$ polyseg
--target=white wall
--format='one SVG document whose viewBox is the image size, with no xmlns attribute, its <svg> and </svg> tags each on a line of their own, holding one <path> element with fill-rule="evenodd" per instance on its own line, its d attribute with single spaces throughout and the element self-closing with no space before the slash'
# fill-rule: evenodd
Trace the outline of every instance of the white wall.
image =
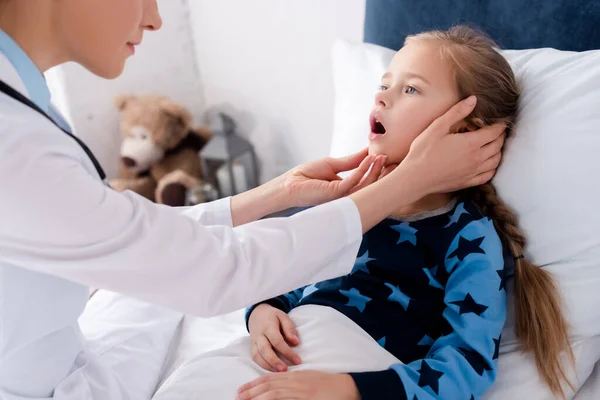
<svg viewBox="0 0 600 400">
<path fill-rule="evenodd" d="M 198 119 L 207 108 L 223 108 L 233 114 L 239 122 L 241 133 L 246 135 L 255 143 L 262 166 L 262 181 L 267 180 L 301 162 L 327 155 L 331 143 L 333 94 L 330 52 L 333 41 L 338 38 L 362 41 L 365 0 L 158 0 L 165 24 L 160 32 L 146 33 L 144 43 L 129 61 L 124 75 L 117 80 L 107 81 L 95 77 L 77 65 L 67 65 L 47 74 L 54 98 L 66 113 L 76 131 L 96 154 L 110 177 L 117 175 L 120 142 L 117 113 L 113 105 L 115 95 L 126 92 L 145 93 L 154 92 L 168 95 L 188 106 Z"/>
<path fill-rule="evenodd" d="M 365 0 L 189 0 L 198 64 L 204 87 L 204 95 L 208 107 L 226 105 L 240 120 L 241 130 L 255 143 L 262 166 L 262 180 L 267 180 L 301 162 L 327 155 L 331 144 L 333 93 L 330 53 L 332 43 L 337 37 L 362 42 Z"/>
<path fill-rule="evenodd" d="M 164 0 L 158 2 L 164 21 L 164 27 L 160 31 L 145 34 L 143 45 L 138 48 L 135 56 L 129 59 L 124 75 L 114 81 L 107 81 L 94 76 L 78 65 L 69 64 L 49 72 L 47 76 L 53 95 L 53 99 L 67 115 L 76 132 L 89 146 L 101 162 L 109 177 L 115 177 L 118 171 L 120 140 L 118 124 L 118 114 L 114 106 L 114 96 L 123 93 L 155 93 L 168 95 L 188 106 L 198 116 L 204 111 L 204 100 L 199 77 L 190 25 L 189 10 L 186 0 Z"/>
</svg>

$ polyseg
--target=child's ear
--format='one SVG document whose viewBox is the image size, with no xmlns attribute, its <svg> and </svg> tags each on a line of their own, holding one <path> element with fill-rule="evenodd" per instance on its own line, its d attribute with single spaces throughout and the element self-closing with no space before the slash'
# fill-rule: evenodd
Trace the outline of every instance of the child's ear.
<svg viewBox="0 0 600 400">
<path fill-rule="evenodd" d="M 477 130 L 477 126 L 471 122 L 466 120 L 463 120 L 453 126 L 451 132 L 460 133 L 471 132 Z"/>
</svg>

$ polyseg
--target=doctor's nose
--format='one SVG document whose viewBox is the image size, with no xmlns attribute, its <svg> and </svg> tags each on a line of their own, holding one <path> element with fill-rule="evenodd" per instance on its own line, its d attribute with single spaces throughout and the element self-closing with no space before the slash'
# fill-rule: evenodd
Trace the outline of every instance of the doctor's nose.
<svg viewBox="0 0 600 400">
<path fill-rule="evenodd" d="M 127 157 L 123 157 L 122 160 L 122 161 L 126 167 L 131 168 L 135 167 L 137 165 L 136 161 L 131 158 Z"/>
<path fill-rule="evenodd" d="M 156 0 L 147 0 L 146 2 L 143 20 L 142 19 L 141 27 L 146 30 L 152 31 L 156 31 L 161 29 L 163 22 L 157 5 Z"/>
</svg>

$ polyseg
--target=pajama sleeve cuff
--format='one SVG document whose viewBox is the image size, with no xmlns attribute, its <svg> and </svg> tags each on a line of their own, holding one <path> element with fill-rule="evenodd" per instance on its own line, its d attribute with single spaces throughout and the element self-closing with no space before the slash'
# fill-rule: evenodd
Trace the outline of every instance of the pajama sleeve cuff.
<svg viewBox="0 0 600 400">
<path fill-rule="evenodd" d="M 407 400 L 406 392 L 403 383 L 395 370 L 388 370 L 372 372 L 352 373 L 348 374 L 354 379 L 362 400 Z"/>
</svg>

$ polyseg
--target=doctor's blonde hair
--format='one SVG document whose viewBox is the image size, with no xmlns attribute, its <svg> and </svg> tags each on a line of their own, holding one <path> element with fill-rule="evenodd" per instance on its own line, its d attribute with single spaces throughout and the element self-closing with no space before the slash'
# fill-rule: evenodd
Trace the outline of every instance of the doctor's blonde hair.
<svg viewBox="0 0 600 400">
<path fill-rule="evenodd" d="M 557 287 L 550 273 L 530 262 L 523 254 L 527 241 L 524 234 L 519 230 L 515 214 L 500 200 L 493 185 L 489 183 L 463 192 L 481 209 L 484 214 L 493 220 L 496 229 L 505 247 L 510 249 L 515 260 L 515 290 L 516 335 L 526 350 L 533 353 L 538 371 L 554 395 L 564 397 L 563 382 L 572 387 L 561 359 L 565 353 L 572 364 L 574 359 L 568 336 L 568 324 L 561 310 L 561 301 Z M 480 128 L 498 122 L 505 122 L 510 129 L 515 122 L 520 92 L 510 65 L 497 50 L 496 44 L 483 33 L 465 26 L 457 26 L 447 31 L 431 31 L 407 37 L 406 43 L 417 41 L 432 41 L 439 45 L 440 58 L 452 67 L 456 81 L 456 86 L 461 99 L 475 94 L 478 100 L 475 108 L 466 121 L 469 126 Z"/>
</svg>

